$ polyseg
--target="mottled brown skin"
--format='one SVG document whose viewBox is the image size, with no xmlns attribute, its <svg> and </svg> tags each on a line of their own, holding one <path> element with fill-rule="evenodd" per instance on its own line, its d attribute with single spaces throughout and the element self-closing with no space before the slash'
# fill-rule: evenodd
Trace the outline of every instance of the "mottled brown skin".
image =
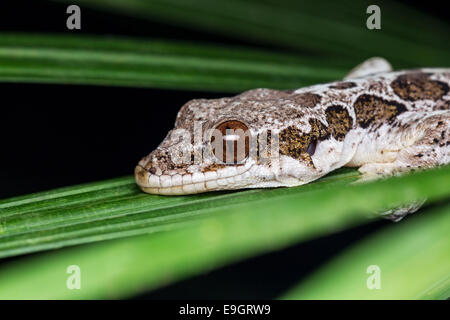
<svg viewBox="0 0 450 320">
<path fill-rule="evenodd" d="M 375 124 L 379 124 L 390 123 L 400 114 L 407 110 L 404 104 L 394 101 L 390 100 L 386 100 L 374 95 L 370 95 L 364 94 L 359 96 L 353 106 L 355 111 L 358 125 L 363 128 L 367 128 Z"/>
<path fill-rule="evenodd" d="M 288 99 L 290 99 L 300 106 L 305 107 L 313 108 L 319 104 L 321 100 L 321 96 L 317 94 L 307 93 L 303 93 L 299 94 L 294 94 Z"/>
<path fill-rule="evenodd" d="M 340 127 L 340 123 L 337 127 L 331 126 L 327 126 L 317 119 L 310 119 L 309 122 L 312 130 L 308 133 L 304 133 L 292 126 L 286 128 L 281 131 L 279 136 L 280 152 L 282 155 L 286 155 L 299 160 L 306 161 L 308 165 L 314 167 L 311 157 L 307 151 L 310 144 L 319 141 L 324 140 L 329 138 L 330 134 L 329 130 L 336 130 Z"/>
<path fill-rule="evenodd" d="M 342 166 L 356 166 L 364 176 L 394 174 L 416 168 L 437 166 L 449 162 L 449 152 L 450 98 L 449 94 L 450 74 L 449 69 L 425 69 L 411 71 L 370 73 L 342 81 L 292 90 L 254 89 L 235 96 L 218 99 L 199 99 L 190 101 L 183 106 L 177 116 L 175 127 L 157 149 L 140 161 L 136 171 L 136 181 L 149 193 L 173 194 L 195 193 L 215 190 L 287 186 L 308 183 Z M 205 135 L 205 130 L 217 128 L 226 121 L 237 121 L 245 124 L 250 133 L 249 158 L 230 164 L 217 163 L 213 157 L 200 158 L 196 156 L 211 147 L 211 141 Z M 184 129 L 192 134 L 191 140 L 192 150 L 191 163 L 177 164 L 171 161 L 171 155 L 180 146 L 188 150 L 187 142 L 181 142 L 172 134 L 178 129 Z M 274 140 L 279 148 L 273 149 Z M 380 66 L 384 63 L 371 63 Z M 174 191 L 171 185 L 173 176 Z M 189 186 L 184 190 L 185 182 Z"/>
<path fill-rule="evenodd" d="M 335 139 L 339 141 L 343 141 L 346 135 L 353 127 L 353 118 L 349 114 L 348 110 L 347 110 L 341 106 L 337 105 L 329 106 L 325 111 L 328 124 L 328 130 Z"/>
<path fill-rule="evenodd" d="M 236 114 L 240 114 L 240 110 L 252 110 L 256 108 L 276 107 L 273 112 L 275 116 L 304 119 L 310 114 L 308 123 L 311 127 L 310 131 L 306 132 L 295 126 L 286 127 L 280 131 L 280 153 L 300 160 L 304 160 L 312 165 L 312 161 L 306 151 L 310 143 L 314 140 L 325 140 L 330 136 L 339 141 L 343 141 L 347 133 L 356 125 L 362 128 L 375 130 L 381 125 L 387 123 L 393 123 L 397 116 L 409 110 L 404 103 L 394 100 L 389 100 L 382 97 L 382 93 L 387 90 L 378 82 L 369 85 L 374 94 L 362 94 L 357 97 L 352 106 L 355 112 L 356 122 L 349 113 L 348 108 L 340 105 L 330 105 L 323 111 L 327 124 L 317 119 L 321 111 L 314 114 L 312 110 L 322 106 L 323 95 L 315 92 L 298 92 L 291 90 L 282 91 L 269 89 L 257 89 L 248 91 L 234 97 L 209 100 L 203 99 L 193 100 L 182 107 L 177 117 L 176 127 L 192 130 L 194 121 L 209 121 L 208 113 L 212 114 L 224 107 L 236 103 Z M 430 73 L 416 71 L 400 75 L 391 82 L 391 87 L 397 96 L 408 102 L 429 99 L 435 101 L 437 106 L 441 110 L 448 110 L 449 102 L 439 100 L 450 91 L 446 83 L 430 79 Z M 159 167 L 163 171 L 178 170 L 182 171 L 183 167 L 171 162 L 169 153 L 161 146 L 153 154 L 163 165 Z M 345 100 L 347 90 L 359 87 L 354 81 L 341 81 L 328 86 L 332 89 L 339 90 L 334 97 L 338 100 Z M 210 104 L 214 101 L 214 106 L 205 116 L 199 117 L 194 111 L 193 105 Z M 149 162 L 144 169 L 155 171 Z M 266 115 L 262 112 L 259 120 L 266 121 Z M 216 169 L 220 166 L 209 166 L 205 171 Z M 295 104 L 298 108 L 285 108 L 290 104 Z M 331 93 L 327 94 L 332 97 Z M 229 111 L 234 114 L 233 110 Z"/>
<path fill-rule="evenodd" d="M 307 160 L 309 165 L 313 165 L 311 160 L 306 152 L 308 146 L 311 142 L 313 135 L 311 134 L 304 134 L 296 128 L 291 126 L 286 128 L 281 131 L 279 136 L 280 152 L 282 155 L 286 155 L 296 159 Z"/>
<path fill-rule="evenodd" d="M 155 156 L 161 161 L 161 165 L 159 166 L 162 171 L 174 170 L 178 169 L 176 164 L 172 162 L 170 154 L 165 149 L 161 148 L 157 150 L 156 151 L 154 155 Z M 151 163 L 149 163 L 143 168 L 149 171 L 150 173 L 155 174 L 156 170 Z"/>
<path fill-rule="evenodd" d="M 330 88 L 335 89 L 342 90 L 352 88 L 357 86 L 356 83 L 355 83 L 351 81 L 347 81 L 343 82 L 339 82 L 334 85 L 330 86 Z"/>
<path fill-rule="evenodd" d="M 444 81 L 430 79 L 437 74 L 430 72 L 413 71 L 398 75 L 389 83 L 396 99 L 385 99 L 375 95 L 364 94 L 358 97 L 354 105 L 358 125 L 363 128 L 367 128 L 378 139 L 384 138 L 378 129 L 383 125 L 388 124 L 390 128 L 385 132 L 389 135 L 398 136 L 399 141 L 404 140 L 403 147 L 398 150 L 394 161 L 369 163 L 361 167 L 360 171 L 365 174 L 389 174 L 398 173 L 418 168 L 425 168 L 448 163 L 450 155 L 445 141 L 448 140 L 450 122 L 449 103 L 449 82 L 448 73 L 443 73 L 439 75 Z M 381 154 L 392 153 L 390 149 L 394 149 L 392 140 L 387 139 L 386 146 L 387 150 L 381 150 Z"/>
<path fill-rule="evenodd" d="M 401 98 L 405 100 L 412 101 L 422 100 L 429 99 L 435 101 L 440 99 L 449 92 L 449 86 L 445 83 L 440 81 L 430 80 L 431 73 L 419 72 L 415 72 L 403 75 L 398 77 L 392 82 L 391 86 L 396 94 Z"/>
</svg>

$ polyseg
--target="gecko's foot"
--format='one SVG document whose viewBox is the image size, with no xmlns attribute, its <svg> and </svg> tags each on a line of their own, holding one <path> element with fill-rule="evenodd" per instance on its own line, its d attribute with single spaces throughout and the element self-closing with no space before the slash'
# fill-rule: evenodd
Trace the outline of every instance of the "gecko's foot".
<svg viewBox="0 0 450 320">
<path fill-rule="evenodd" d="M 406 172 L 412 170 L 406 166 L 400 166 L 395 163 L 371 163 L 362 166 L 359 169 L 361 176 L 355 183 L 367 182 L 382 178 L 386 178 L 390 176 L 399 175 Z M 382 210 L 375 212 L 376 215 L 380 215 L 384 218 L 397 222 L 403 219 L 407 215 L 413 213 L 417 211 L 422 207 L 426 200 L 427 199 L 420 199 L 406 204 Z"/>
<path fill-rule="evenodd" d="M 356 184 L 368 182 L 382 178 L 389 177 L 394 175 L 398 175 L 403 172 L 408 171 L 395 165 L 394 163 L 370 163 L 362 166 L 357 170 L 360 172 L 360 177 L 354 183 Z"/>
<path fill-rule="evenodd" d="M 386 210 L 386 211 L 382 210 L 382 211 L 378 213 L 381 214 L 383 218 L 384 218 L 394 221 L 392 222 L 397 222 L 403 219 L 406 215 L 414 213 L 420 209 L 426 201 L 426 199 L 422 199 L 420 200 L 414 201 L 409 203 Z"/>
</svg>

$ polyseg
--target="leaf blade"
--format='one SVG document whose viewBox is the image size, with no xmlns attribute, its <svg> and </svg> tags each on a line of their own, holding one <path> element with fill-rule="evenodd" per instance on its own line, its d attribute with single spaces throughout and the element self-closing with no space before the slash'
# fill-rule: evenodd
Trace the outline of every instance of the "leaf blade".
<svg viewBox="0 0 450 320">
<path fill-rule="evenodd" d="M 445 204 L 430 211 L 414 217 L 410 220 L 382 231 L 360 242 L 333 260 L 282 296 L 283 299 L 448 299 L 450 292 L 450 240 L 448 236 L 450 221 L 450 204 Z M 367 279 L 374 273 L 365 271 L 371 265 L 377 266 L 380 273 L 379 289 L 369 289 L 366 284 Z"/>
<path fill-rule="evenodd" d="M 171 222 L 176 223 L 183 222 L 192 218 L 203 217 L 229 206 L 258 201 L 265 198 L 277 198 L 294 193 L 298 197 L 305 197 L 307 193 L 322 188 L 329 188 L 335 185 L 345 185 L 357 178 L 357 172 L 353 170 L 341 170 L 314 183 L 293 189 L 249 190 L 238 192 L 223 192 L 209 193 L 190 196 L 170 197 L 143 194 L 136 186 L 133 179 L 121 179 L 120 182 L 128 181 L 128 185 L 117 187 L 121 192 L 123 187 L 127 195 L 123 198 L 116 192 L 116 187 L 110 188 L 107 182 L 83 185 L 88 192 L 73 196 L 68 188 L 63 188 L 58 198 L 58 190 L 54 191 L 50 200 L 34 195 L 35 202 L 28 203 L 24 205 L 10 206 L 0 210 L 1 217 L 0 240 L 0 257 L 33 252 L 39 250 L 57 248 L 64 246 L 102 240 L 106 238 L 111 239 L 157 231 Z M 105 189 L 91 192 L 97 185 L 103 185 Z M 12 199 L 10 203 L 21 203 L 22 197 L 17 200 Z M 74 186 L 74 190 L 79 193 L 80 187 Z M 116 178 L 110 182 L 115 186 Z"/>
<path fill-rule="evenodd" d="M 369 221 L 366 213 L 391 205 L 412 201 L 426 196 L 432 202 L 449 197 L 448 180 L 450 176 L 450 166 L 402 177 L 345 187 L 338 185 L 309 192 L 304 198 L 293 194 L 222 208 L 205 219 L 191 220 L 180 227 L 140 237 L 133 237 L 120 240 L 103 242 L 90 246 L 75 248 L 13 263 L 0 269 L 0 298 L 90 298 L 123 297 L 138 293 L 145 289 L 151 289 L 247 257 L 285 247 L 293 243 L 337 231 Z M 79 265 L 88 278 L 82 291 L 76 292 L 64 288 L 66 277 L 63 271 L 71 264 Z M 288 188 L 290 193 L 296 188 Z"/>
<path fill-rule="evenodd" d="M 48 35 L 8 34 L 0 34 L 0 81 L 57 83 L 64 84 L 121 85 L 127 86 L 181 89 L 228 91 L 233 92 L 257 87 L 296 88 L 314 83 L 335 80 L 343 76 L 345 70 L 315 58 L 302 58 L 284 54 L 277 54 L 241 48 L 227 48 L 209 45 L 198 45 L 165 41 L 150 40 L 146 41 L 118 38 L 84 37 Z"/>
<path fill-rule="evenodd" d="M 307 1 L 273 0 L 258 1 L 238 0 L 219 1 L 197 0 L 188 1 L 182 0 L 144 0 L 138 1 L 82 0 L 82 4 L 93 7 L 129 15 L 135 17 L 141 17 L 181 26 L 185 26 L 259 43 L 263 43 L 295 49 L 303 53 L 314 54 L 336 58 L 349 58 L 356 64 L 371 56 L 382 56 L 390 60 L 396 68 L 434 66 L 444 66 L 448 64 L 449 51 L 448 36 L 450 24 L 432 18 L 405 5 L 389 1 L 384 2 L 381 8 L 382 30 L 370 30 L 366 27 L 367 7 L 373 3 L 366 1 L 358 2 L 352 1 L 340 2 L 325 0 L 311 2 Z"/>
</svg>

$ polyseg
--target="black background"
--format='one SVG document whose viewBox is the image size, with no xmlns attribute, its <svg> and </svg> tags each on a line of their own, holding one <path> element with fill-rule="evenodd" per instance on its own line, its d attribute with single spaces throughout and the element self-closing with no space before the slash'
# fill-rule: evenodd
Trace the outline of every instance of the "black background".
<svg viewBox="0 0 450 320">
<path fill-rule="evenodd" d="M 0 174 L 0 198 L 40 191 L 48 189 L 132 174 L 135 164 L 158 145 L 172 126 L 179 107 L 190 99 L 221 97 L 227 95 L 219 92 L 181 91 L 94 86 L 0 83 L 0 137 L 1 141 Z M 305 276 L 322 262 L 360 238 L 389 223 L 382 221 L 281 251 L 251 259 L 156 291 L 137 298 L 235 298 L 267 299 L 275 297 L 286 289 L 288 285 Z M 141 37 L 159 37 L 225 44 L 237 44 L 258 47 L 255 43 L 247 43 L 203 32 L 174 27 L 144 20 L 133 19 L 82 7 L 82 31 L 68 31 L 65 26 L 67 5 L 43 1 L 1 1 L 0 8 L 0 31 L 48 32 L 90 34 L 111 34 Z M 406 1 L 443 19 L 447 18 L 436 2 Z M 258 46 L 271 51 L 270 46 Z"/>
</svg>

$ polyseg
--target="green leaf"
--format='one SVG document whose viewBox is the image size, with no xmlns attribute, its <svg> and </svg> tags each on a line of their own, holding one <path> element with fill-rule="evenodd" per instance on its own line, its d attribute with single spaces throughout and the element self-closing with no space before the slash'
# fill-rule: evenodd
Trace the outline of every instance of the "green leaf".
<svg viewBox="0 0 450 320">
<path fill-rule="evenodd" d="M 254 255 L 288 246 L 294 243 L 334 232 L 369 221 L 374 212 L 390 206 L 398 205 L 426 197 L 430 203 L 449 197 L 450 166 L 432 170 L 364 184 L 348 185 L 348 179 L 354 180 L 354 171 L 342 172 L 318 182 L 299 187 L 269 190 L 258 190 L 230 193 L 226 195 L 242 196 L 241 201 L 234 198 L 214 199 L 225 195 L 206 194 L 204 200 L 212 205 L 206 210 L 193 203 L 181 210 L 187 218 L 161 224 L 156 232 L 149 235 L 104 242 L 25 259 L 5 265 L 0 271 L 0 298 L 99 298 L 128 296 L 150 289 Z M 80 265 L 83 279 L 81 290 L 68 290 L 65 285 L 68 276 L 65 271 L 69 265 Z M 142 195 L 156 202 L 163 201 L 167 207 L 180 201 L 190 201 L 198 197 L 161 197 Z M 129 221 L 135 229 L 139 229 L 141 216 L 145 216 L 145 210 L 133 216 L 134 208 L 128 211 Z M 25 202 L 23 198 L 1 203 L 12 209 L 14 201 Z M 98 220 L 106 229 L 112 225 L 108 219 Z M 162 210 L 153 212 L 155 217 L 167 214 Z M 250 199 L 254 193 L 259 193 L 257 202 Z M 65 208 L 65 214 L 70 217 L 71 210 Z M 31 238 L 28 245 L 33 246 L 35 241 Z M 88 228 L 91 222 L 81 227 Z M 117 204 L 110 204 L 111 210 Z M 49 197 L 57 198 L 55 193 Z M 83 206 L 90 207 L 85 202 Z M 100 227 L 96 232 L 102 232 Z"/>
<path fill-rule="evenodd" d="M 328 62 L 315 58 L 304 58 L 247 49 L 154 40 L 139 40 L 114 37 L 60 36 L 55 35 L 11 34 L 0 33 L 0 81 L 71 84 L 118 85 L 126 86 L 183 89 L 227 91 L 233 92 L 258 87 L 266 87 L 286 89 L 300 87 L 320 82 L 332 81 L 342 78 L 350 66 Z"/>
<path fill-rule="evenodd" d="M 268 190 L 248 190 L 240 192 L 218 192 L 187 196 L 171 197 L 145 194 L 139 190 L 132 176 L 96 183 L 72 187 L 0 201 L 0 257 L 3 257 L 78 244 L 178 228 L 185 222 L 210 215 L 217 210 L 233 205 L 269 198 L 275 198 L 294 193 L 299 197 L 306 192 L 339 184 L 346 184 L 357 177 L 357 171 L 344 169 L 314 183 L 299 188 L 287 189 L 283 188 Z"/>
<path fill-rule="evenodd" d="M 374 55 L 382 56 L 392 61 L 397 68 L 416 66 L 447 66 L 450 54 L 450 44 L 448 40 L 450 25 L 446 22 L 442 22 L 407 6 L 393 1 L 384 1 L 379 5 L 381 10 L 381 30 L 369 30 L 366 26 L 366 21 L 369 16 L 366 12 L 368 6 L 374 3 L 367 1 L 345 1 L 317 0 L 312 2 L 307 0 L 233 0 L 220 1 L 200 0 L 140 0 L 126 1 L 104 0 L 80 0 L 79 4 L 128 14 L 134 17 L 142 17 L 183 26 L 190 26 L 205 32 L 218 33 L 258 43 L 265 43 L 297 49 L 301 52 L 331 57 L 337 62 L 344 57 L 351 60 L 355 63 Z M 59 0 L 63 2 L 72 3 L 67 0 Z"/>
<path fill-rule="evenodd" d="M 392 226 L 356 244 L 352 248 L 326 264 L 323 268 L 311 275 L 303 282 L 282 297 L 286 299 L 446 299 L 450 297 L 450 204 L 437 207 L 432 210 L 418 214 L 407 221 Z M 366 284 L 368 277 L 379 271 L 380 289 L 373 288 L 369 290 Z M 377 271 L 369 270 L 369 274 L 365 272 L 369 266 L 376 266 Z"/>
</svg>

